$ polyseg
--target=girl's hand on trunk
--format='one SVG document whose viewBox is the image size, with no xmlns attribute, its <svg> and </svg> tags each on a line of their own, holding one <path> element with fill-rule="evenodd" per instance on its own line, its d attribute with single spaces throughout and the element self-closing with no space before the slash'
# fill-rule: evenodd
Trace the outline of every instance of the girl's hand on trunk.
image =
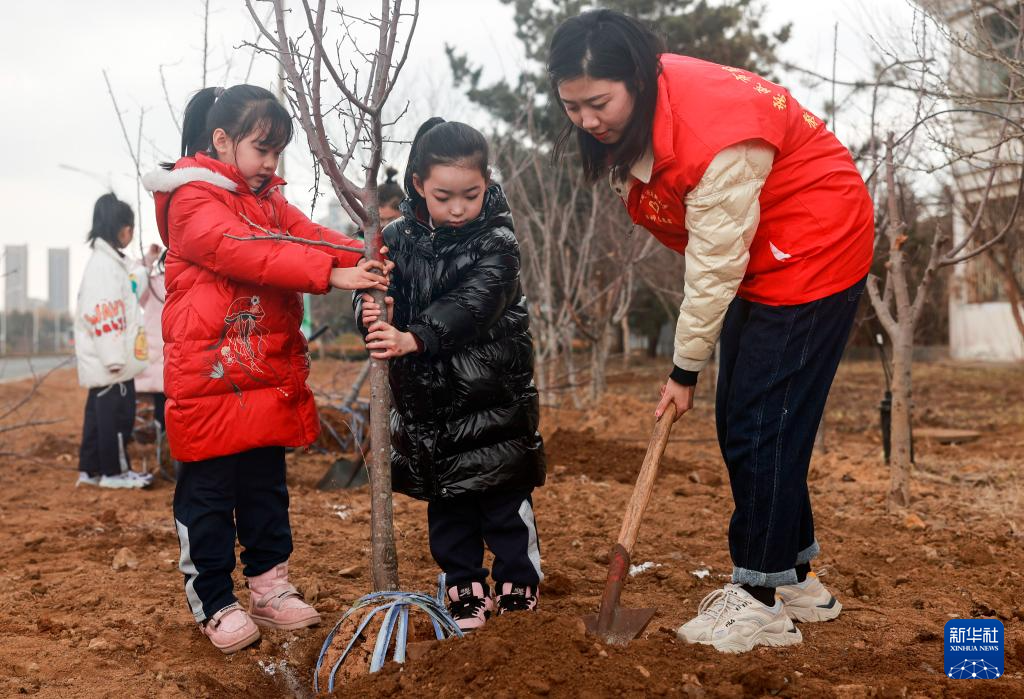
<svg viewBox="0 0 1024 699">
<path fill-rule="evenodd" d="M 390 272 L 395 268 L 395 263 L 386 258 L 389 251 L 388 247 L 382 246 L 380 249 L 380 253 L 382 257 L 383 265 L 382 270 L 384 275 L 390 282 Z"/>
<path fill-rule="evenodd" d="M 381 313 L 380 305 L 368 294 L 362 294 L 361 298 L 362 302 L 362 312 L 361 319 L 363 326 L 368 328 L 380 319 Z M 393 297 L 387 296 L 385 302 L 387 313 L 386 322 L 391 323 L 393 319 L 394 301 Z"/>
<path fill-rule="evenodd" d="M 385 263 L 363 259 L 355 267 L 347 268 L 334 268 L 330 275 L 330 285 L 336 288 L 350 290 L 371 289 L 386 291 L 388 287 L 388 279 L 383 275 L 385 268 Z"/>
<path fill-rule="evenodd" d="M 366 345 L 374 359 L 387 359 L 393 357 L 398 357 L 418 351 L 418 346 L 412 333 L 400 331 L 388 323 L 382 321 L 378 321 L 369 327 L 369 332 L 366 338 Z"/>
</svg>

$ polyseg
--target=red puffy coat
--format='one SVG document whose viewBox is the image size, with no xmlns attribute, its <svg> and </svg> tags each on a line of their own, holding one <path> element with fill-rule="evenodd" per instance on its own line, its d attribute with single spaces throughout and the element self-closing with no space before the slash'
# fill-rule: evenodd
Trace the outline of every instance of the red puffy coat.
<svg viewBox="0 0 1024 699">
<path fill-rule="evenodd" d="M 165 368 L 166 424 L 172 456 L 187 463 L 266 446 L 307 446 L 319 436 L 319 422 L 313 396 L 306 383 L 309 371 L 308 348 L 299 328 L 303 313 L 302 293 L 326 294 L 332 268 L 356 265 L 360 254 L 321 247 L 273 240 L 245 241 L 229 238 L 265 235 L 247 222 L 298 238 L 315 239 L 357 247 L 361 244 L 313 223 L 277 191 L 284 181 L 276 177 L 257 194 L 251 191 L 236 168 L 199 153 L 193 158 L 181 158 L 171 171 L 158 170 L 144 177 L 145 188 L 154 192 L 158 227 L 168 251 L 166 262 L 166 302 L 162 317 Z"/>
<path fill-rule="evenodd" d="M 663 244 L 681 253 L 686 249 L 685 196 L 697 185 L 711 161 L 722 149 L 749 139 L 764 139 L 776 149 L 774 164 L 760 194 L 760 222 L 750 248 L 750 259 L 738 296 L 767 305 L 793 305 L 823 298 L 853 285 L 867 274 L 873 255 L 874 217 L 872 200 L 849 152 L 816 116 L 805 110 L 786 89 L 746 71 L 679 55 L 663 54 L 653 134 L 654 165 L 650 182 L 631 188 L 626 206 L 633 221 L 651 231 Z"/>
</svg>

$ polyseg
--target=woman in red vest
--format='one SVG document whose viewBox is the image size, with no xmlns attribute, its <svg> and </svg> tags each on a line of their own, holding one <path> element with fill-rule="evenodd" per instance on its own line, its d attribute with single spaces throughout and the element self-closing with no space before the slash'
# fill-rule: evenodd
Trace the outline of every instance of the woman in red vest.
<svg viewBox="0 0 1024 699">
<path fill-rule="evenodd" d="M 585 173 L 593 182 L 607 174 L 634 222 L 685 257 L 684 294 L 676 331 L 673 369 L 661 393 L 657 418 L 673 403 L 678 417 L 691 408 L 697 376 L 721 341 L 716 417 L 720 447 L 729 472 L 735 507 L 729 529 L 733 582 L 709 594 L 677 635 L 688 642 L 710 644 L 722 651 L 742 652 L 759 645 L 792 645 L 803 638 L 794 623 L 835 619 L 842 606 L 809 569 L 818 552 L 806 479 L 815 435 L 853 320 L 872 258 L 873 204 L 847 149 L 785 89 L 747 71 L 665 52 L 661 40 L 636 20 L 611 10 L 596 10 L 564 21 L 554 33 L 548 64 L 551 81 L 570 121 L 558 146 L 574 133 Z"/>
</svg>

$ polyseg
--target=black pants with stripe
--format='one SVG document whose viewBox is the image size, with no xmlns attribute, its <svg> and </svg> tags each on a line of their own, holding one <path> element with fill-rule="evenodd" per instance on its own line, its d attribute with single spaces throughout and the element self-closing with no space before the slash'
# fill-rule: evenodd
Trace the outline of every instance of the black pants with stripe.
<svg viewBox="0 0 1024 699">
<path fill-rule="evenodd" d="M 183 463 L 176 482 L 173 509 L 180 547 L 180 569 L 184 576 L 186 597 L 195 619 L 201 623 L 220 610 L 236 601 L 231 575 L 235 565 L 235 537 L 242 546 L 241 559 L 245 577 L 257 576 L 288 560 L 292 550 L 292 536 L 288 517 L 289 498 L 286 483 L 285 449 L 280 447 L 268 447 L 201 461 Z"/>
<path fill-rule="evenodd" d="M 446 585 L 451 586 L 473 581 L 485 582 L 489 572 L 483 564 L 485 543 L 494 555 L 493 577 L 496 582 L 509 582 L 536 587 L 542 578 L 539 546 L 530 490 L 465 495 L 447 500 L 431 501 L 428 505 L 429 542 L 432 555 L 445 574 Z"/>
<path fill-rule="evenodd" d="M 89 389 L 84 413 L 83 432 L 80 448 L 79 470 L 93 477 L 102 475 L 115 476 L 131 467 L 127 451 L 127 443 L 134 429 L 135 411 L 135 391 L 134 380 L 130 380 L 109 386 Z"/>
</svg>

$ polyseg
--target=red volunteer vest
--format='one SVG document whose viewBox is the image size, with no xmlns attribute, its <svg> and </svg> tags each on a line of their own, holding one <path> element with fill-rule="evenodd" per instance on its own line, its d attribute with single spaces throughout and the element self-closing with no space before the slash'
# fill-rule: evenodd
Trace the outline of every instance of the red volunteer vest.
<svg viewBox="0 0 1024 699">
<path fill-rule="evenodd" d="M 682 254 L 687 244 L 684 197 L 696 186 L 714 157 L 724 148 L 749 139 L 763 139 L 776 149 L 774 164 L 760 195 L 761 220 L 750 249 L 750 261 L 737 295 L 748 300 L 769 305 L 793 305 L 816 300 L 846 289 L 866 275 L 872 261 L 874 228 L 873 206 L 863 180 L 848 151 L 817 117 L 803 108 L 787 90 L 746 71 L 678 55 L 664 54 L 653 128 L 654 166 L 650 183 L 635 182 L 625 201 L 632 221 L 648 229 L 662 244 Z"/>
</svg>

